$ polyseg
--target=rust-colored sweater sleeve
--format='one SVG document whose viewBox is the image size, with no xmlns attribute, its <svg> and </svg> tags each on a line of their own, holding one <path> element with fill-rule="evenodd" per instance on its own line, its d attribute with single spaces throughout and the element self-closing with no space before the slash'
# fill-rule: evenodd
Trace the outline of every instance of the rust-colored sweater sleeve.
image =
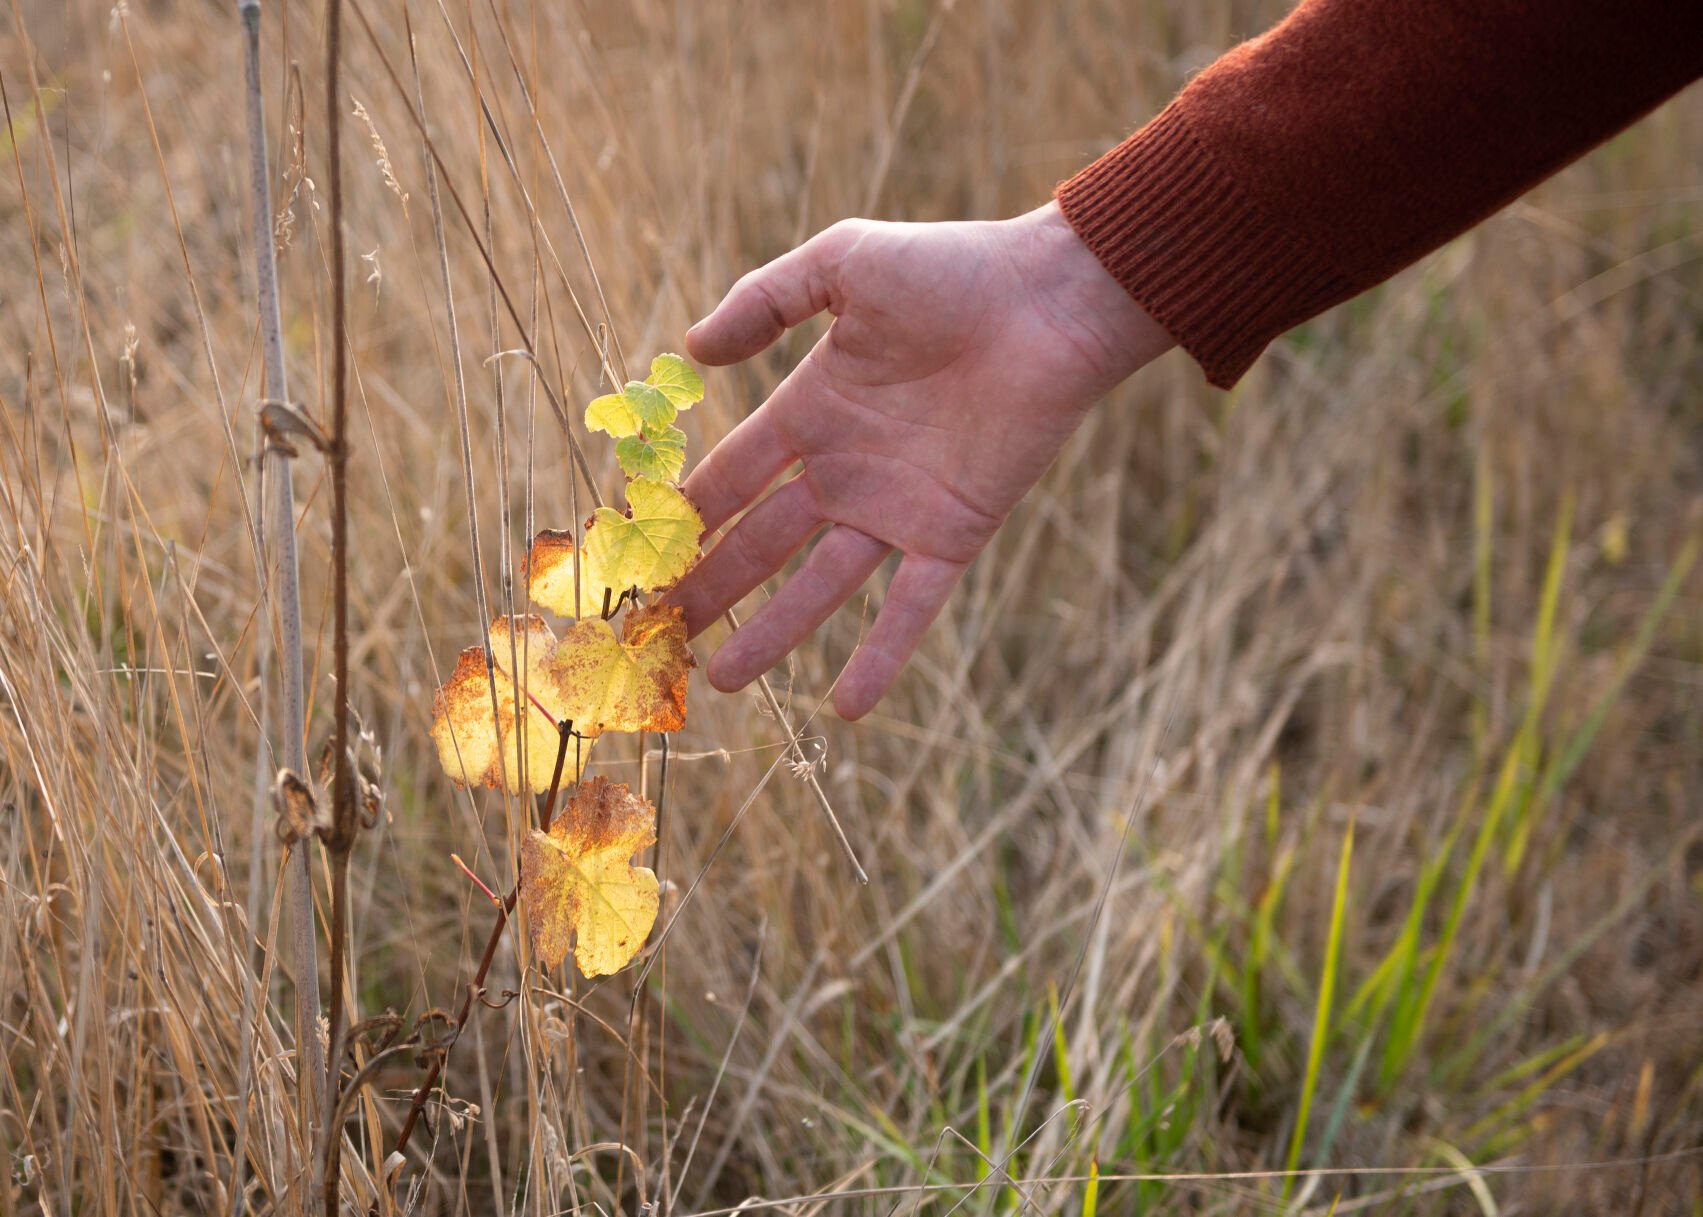
<svg viewBox="0 0 1703 1217">
<path fill-rule="evenodd" d="M 1222 388 L 1232 385 L 1277 334 L 1372 286 L 1484 218 L 1703 75 L 1703 0 L 1304 0 L 1279 27 L 1231 51 L 1202 73 L 1154 120 L 1057 189 L 1063 214 L 1101 262 Z"/>
</svg>

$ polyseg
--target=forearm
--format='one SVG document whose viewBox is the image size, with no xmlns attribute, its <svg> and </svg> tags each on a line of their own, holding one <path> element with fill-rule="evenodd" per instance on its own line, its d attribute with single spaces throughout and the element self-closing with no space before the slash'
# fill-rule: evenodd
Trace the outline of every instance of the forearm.
<svg viewBox="0 0 1703 1217">
<path fill-rule="evenodd" d="M 1215 385 L 1233 384 L 1273 336 L 1364 290 L 1490 214 L 1703 74 L 1703 4 L 1695 0 L 1377 0 L 1307 0 L 1276 30 L 1225 55 L 1191 84 L 1157 119 L 1058 189 L 1063 214 L 1113 277 L 1195 357 Z"/>
</svg>

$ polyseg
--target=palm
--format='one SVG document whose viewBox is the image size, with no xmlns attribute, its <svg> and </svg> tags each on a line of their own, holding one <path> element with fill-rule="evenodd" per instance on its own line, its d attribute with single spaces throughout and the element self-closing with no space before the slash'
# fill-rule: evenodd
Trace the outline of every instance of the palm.
<svg viewBox="0 0 1703 1217">
<path fill-rule="evenodd" d="M 825 520 L 852 526 L 906 553 L 964 563 L 972 559 L 1054 454 L 1077 420 L 1036 433 L 1018 417 L 1047 386 L 1013 382 L 1002 374 L 1001 353 L 1035 346 L 1016 342 L 1009 308 L 993 302 L 1004 252 L 988 245 L 978 226 L 962 230 L 963 259 L 939 259 L 948 274 L 929 278 L 920 290 L 914 274 L 901 281 L 899 269 L 916 264 L 903 234 L 873 239 L 893 249 L 853 248 L 842 264 L 840 311 L 834 325 L 795 373 L 798 391 L 776 397 L 773 424 L 784 445 L 803 462 L 803 483 Z M 1031 434 L 1009 434 L 1019 424 Z"/>
<path fill-rule="evenodd" d="M 788 327 L 826 309 L 836 315 L 832 327 L 773 395 L 702 462 L 684 485 L 713 531 L 747 506 L 787 467 L 801 462 L 802 471 L 750 510 L 673 594 L 695 634 L 777 569 L 824 526 L 830 526 L 797 574 L 713 659 L 708 674 L 717 688 L 738 688 L 775 663 L 858 589 L 893 549 L 904 555 L 876 622 L 835 691 L 837 708 L 848 718 L 867 712 L 891 683 L 968 565 L 1056 455 L 1095 395 L 1120 378 L 1119 360 L 1026 268 L 1034 253 L 1022 233 L 998 224 L 839 226 L 743 281 L 689 338 L 691 352 L 709 364 L 726 363 L 754 355 Z"/>
</svg>

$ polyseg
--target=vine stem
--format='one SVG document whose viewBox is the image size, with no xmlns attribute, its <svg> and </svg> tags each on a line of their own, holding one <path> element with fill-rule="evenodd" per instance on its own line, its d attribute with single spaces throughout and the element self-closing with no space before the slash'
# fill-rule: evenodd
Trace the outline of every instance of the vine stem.
<svg viewBox="0 0 1703 1217">
<path fill-rule="evenodd" d="M 325 51 L 328 172 L 333 290 L 333 368 L 329 454 L 332 488 L 332 548 L 334 591 L 334 753 L 332 826 L 324 841 L 331 872 L 330 978 L 331 988 L 328 1039 L 331 1052 L 325 1103 L 324 1210 L 327 1217 L 338 1217 L 341 1188 L 342 1134 L 335 1117 L 342 1108 L 341 1075 L 342 1039 L 346 1020 L 349 858 L 358 829 L 349 743 L 347 470 L 346 403 L 348 344 L 342 178 L 340 78 L 341 0 L 328 0 Z"/>
<path fill-rule="evenodd" d="M 290 447 L 269 441 L 261 427 L 261 477 L 271 490 L 271 536 L 276 547 L 276 593 L 264 563 L 259 591 L 263 603 L 274 605 L 278 614 L 280 668 L 282 681 L 282 765 L 305 779 L 307 774 L 300 605 Z M 283 350 L 280 301 L 273 237 L 273 216 L 260 63 L 260 0 L 238 0 L 245 45 L 245 100 L 249 146 L 252 240 L 254 244 L 258 317 L 267 394 L 281 402 L 289 399 Z M 294 973 L 298 1064 L 305 1146 L 315 1145 L 326 1069 L 324 1051 L 318 1032 L 320 1002 L 311 879 L 306 841 L 292 845 L 285 864 L 285 927 Z M 261 547 L 266 541 L 265 506 L 261 507 Z"/>
<path fill-rule="evenodd" d="M 404 1153 L 432 1091 L 469 1017 L 474 998 L 483 991 L 488 973 L 519 895 L 520 883 L 517 867 L 516 882 L 499 906 L 496 918 L 476 971 L 464 994 L 448 1039 L 441 1053 L 436 1056 L 416 1090 L 397 1136 L 393 1153 Z M 540 831 L 548 832 L 552 821 L 569 742 L 573 735 L 571 722 L 559 723 L 559 744 L 550 788 L 540 818 Z"/>
</svg>

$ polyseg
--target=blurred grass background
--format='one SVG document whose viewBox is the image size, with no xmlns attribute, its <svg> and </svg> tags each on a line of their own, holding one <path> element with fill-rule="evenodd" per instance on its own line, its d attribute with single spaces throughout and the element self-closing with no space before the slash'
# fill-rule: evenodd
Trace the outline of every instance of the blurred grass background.
<svg viewBox="0 0 1703 1217">
<path fill-rule="evenodd" d="M 698 687 L 671 754 L 658 873 L 674 884 L 663 918 L 703 879 L 634 1006 L 632 973 L 597 984 L 523 970 L 511 932 L 487 986 L 496 1009 L 477 1008 L 408 1167 L 387 1177 L 384 1159 L 420 1070 L 406 1058 L 381 1071 L 348 1124 L 350 1212 L 708 1212 L 763 1196 L 784 1212 L 1142 1213 L 1698 1213 L 1703 1180 L 1703 572 L 1703 98 L 1695 90 L 1387 285 L 1290 334 L 1227 396 L 1176 353 L 1112 395 L 976 567 L 896 695 L 856 727 L 815 715 L 820 780 L 874 879 L 857 888 L 759 703 Z M 287 975 L 275 963 L 279 845 L 255 780 L 261 617 L 249 523 L 259 373 L 237 19 L 230 4 L 12 5 L 0 43 L 0 426 L 0 1214 L 297 1212 L 304 1199 Z M 1283 15 L 1270 0 L 774 4 L 349 0 L 346 21 L 346 213 L 351 273 L 353 701 L 383 752 L 384 815 L 353 863 L 356 1016 L 457 1005 L 493 914 L 448 854 L 504 889 L 526 817 L 515 801 L 451 788 L 426 737 L 433 689 L 479 633 L 441 284 L 407 49 L 412 23 L 432 144 L 441 160 L 488 587 L 496 601 L 530 528 L 573 521 L 568 450 L 536 375 L 575 409 L 598 390 L 597 357 L 572 301 L 604 316 L 552 171 L 559 168 L 628 360 L 671 348 L 737 275 L 846 214 L 917 220 L 1014 215 L 1157 110 L 1195 68 Z M 323 417 L 330 326 L 319 5 L 265 5 L 264 64 L 292 396 Z M 317 458 L 297 460 L 312 756 L 329 734 L 329 498 Z M 819 331 L 804 331 L 746 367 L 709 374 L 710 399 L 687 417 L 696 455 L 763 397 Z M 794 720 L 809 718 L 860 628 L 848 609 L 780 675 Z M 491 297 L 495 279 L 527 320 L 537 364 L 507 355 L 525 341 Z M 640 756 L 605 744 L 593 768 L 636 783 Z M 268 1000 L 244 1020 L 251 946 Z"/>
</svg>

